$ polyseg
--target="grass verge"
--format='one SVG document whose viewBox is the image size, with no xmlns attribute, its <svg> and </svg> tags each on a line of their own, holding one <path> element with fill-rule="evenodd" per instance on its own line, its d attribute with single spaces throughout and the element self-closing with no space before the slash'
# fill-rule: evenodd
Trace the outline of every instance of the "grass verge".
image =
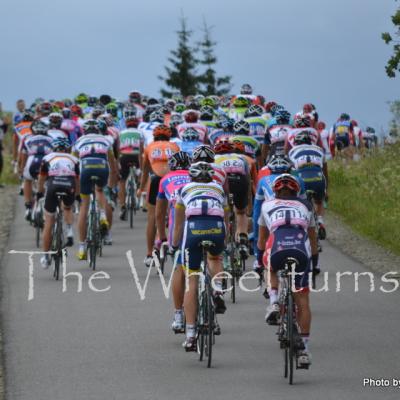
<svg viewBox="0 0 400 400">
<path fill-rule="evenodd" d="M 344 166 L 340 161 L 332 161 L 329 166 L 329 208 L 358 233 L 373 240 L 396 254 L 400 256 L 400 179 L 400 143 L 387 147 L 372 155 L 356 163 L 352 162 Z"/>
</svg>

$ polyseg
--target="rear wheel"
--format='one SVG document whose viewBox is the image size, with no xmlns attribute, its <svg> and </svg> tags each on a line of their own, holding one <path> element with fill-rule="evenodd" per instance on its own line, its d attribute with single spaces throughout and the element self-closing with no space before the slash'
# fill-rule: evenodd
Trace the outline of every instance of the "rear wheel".
<svg viewBox="0 0 400 400">
<path fill-rule="evenodd" d="M 288 298 L 287 319 L 288 341 L 289 375 L 289 384 L 293 384 L 294 364 L 295 357 L 294 344 L 294 323 L 293 319 L 294 307 L 293 298 L 290 294 Z"/>
<path fill-rule="evenodd" d="M 207 286 L 207 322 L 206 327 L 207 325 L 206 348 L 206 355 L 208 359 L 207 362 L 207 367 L 210 368 L 212 361 L 212 349 L 214 342 L 214 312 L 212 298 L 212 291 L 211 286 Z"/>
</svg>

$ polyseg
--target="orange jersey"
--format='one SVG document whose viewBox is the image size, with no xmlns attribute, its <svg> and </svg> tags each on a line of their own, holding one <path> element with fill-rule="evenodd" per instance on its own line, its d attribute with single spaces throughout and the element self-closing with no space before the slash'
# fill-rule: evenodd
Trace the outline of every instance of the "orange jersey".
<svg viewBox="0 0 400 400">
<path fill-rule="evenodd" d="M 169 173 L 168 160 L 174 153 L 179 151 L 179 148 L 177 144 L 172 142 L 166 141 L 154 141 L 147 146 L 144 151 L 144 160 L 148 159 L 153 173 L 162 178 L 168 171 Z"/>
<path fill-rule="evenodd" d="M 32 133 L 30 128 L 31 126 L 31 122 L 21 122 L 17 124 L 14 129 L 15 134 L 17 135 L 20 141 L 24 138 L 23 137 L 27 135 Z"/>
</svg>

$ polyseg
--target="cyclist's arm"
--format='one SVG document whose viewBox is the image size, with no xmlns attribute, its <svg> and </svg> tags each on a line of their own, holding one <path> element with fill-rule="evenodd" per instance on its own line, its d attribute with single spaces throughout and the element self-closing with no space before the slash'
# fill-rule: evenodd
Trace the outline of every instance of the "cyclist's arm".
<svg viewBox="0 0 400 400">
<path fill-rule="evenodd" d="M 184 205 L 180 204 L 176 204 L 175 209 L 175 220 L 174 229 L 173 233 L 172 246 L 177 247 L 179 246 L 183 234 L 183 230 L 185 219 L 185 209 Z"/>
<path fill-rule="evenodd" d="M 146 184 L 149 176 L 150 168 L 150 163 L 148 158 L 144 156 L 144 158 L 142 166 L 143 168 L 142 172 L 141 181 L 139 189 L 141 192 L 145 190 Z"/>
<path fill-rule="evenodd" d="M 19 174 L 22 174 L 24 168 L 26 164 L 28 156 L 25 152 L 21 152 L 20 154 L 19 163 Z"/>
<path fill-rule="evenodd" d="M 113 149 L 110 149 L 108 153 L 108 159 L 110 167 L 110 171 L 109 184 L 110 187 L 114 187 L 116 185 L 117 181 L 117 174 L 116 161 L 114 155 Z"/>
<path fill-rule="evenodd" d="M 317 235 L 315 227 L 309 227 L 308 230 L 308 235 L 310 240 L 311 248 L 312 255 L 318 255 L 318 248 L 317 239 Z"/>
<path fill-rule="evenodd" d="M 328 183 L 329 179 L 328 174 L 328 166 L 327 162 L 324 162 L 323 165 L 323 171 L 326 181 L 326 189 L 328 189 Z"/>
<path fill-rule="evenodd" d="M 45 182 L 47 178 L 48 172 L 48 165 L 46 162 L 42 162 L 40 168 L 40 170 L 38 180 L 38 193 L 44 193 L 45 187 L 44 189 Z"/>
<path fill-rule="evenodd" d="M 12 158 L 14 162 L 16 162 L 18 157 L 18 156 L 19 138 L 16 132 L 14 132 L 13 139 L 13 151 L 12 149 L 13 154 L 13 158 Z"/>
</svg>

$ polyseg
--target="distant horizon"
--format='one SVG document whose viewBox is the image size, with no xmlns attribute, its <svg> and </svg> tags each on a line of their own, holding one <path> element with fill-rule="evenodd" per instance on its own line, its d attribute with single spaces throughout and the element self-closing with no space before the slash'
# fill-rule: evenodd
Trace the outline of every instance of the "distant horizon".
<svg viewBox="0 0 400 400">
<path fill-rule="evenodd" d="M 203 16 L 212 28 L 212 39 L 216 41 L 217 74 L 233 76 L 233 94 L 237 94 L 242 83 L 251 83 L 255 93 L 284 105 L 292 113 L 299 111 L 304 103 L 314 103 L 322 119 L 330 126 L 342 112 L 347 112 L 363 126 L 373 126 L 380 135 L 382 129 L 388 131 L 390 115 L 388 102 L 400 98 L 400 78 L 391 79 L 386 76 L 385 65 L 393 50 L 380 39 L 383 31 L 394 32 L 391 18 L 399 4 L 392 0 L 338 0 L 334 2 L 317 0 L 269 2 L 252 0 L 240 8 L 225 0 L 219 0 L 219 6 L 224 12 L 216 13 L 214 1 L 205 0 L 200 4 L 179 0 L 150 0 L 137 6 L 137 1 L 115 0 L 112 9 L 103 6 L 103 0 L 70 0 L 67 7 L 59 0 L 22 0 L 17 4 L 11 0 L 3 0 L 2 8 L 3 18 L 0 34 L 8 39 L 2 43 L 2 58 L 7 61 L 0 64 L 0 100 L 4 110 L 15 112 L 15 101 L 21 97 L 29 104 L 37 97 L 62 99 L 72 97 L 83 91 L 97 96 L 105 92 L 117 98 L 125 99 L 130 90 L 137 89 L 150 96 L 160 97 L 161 81 L 156 77 L 163 74 L 170 50 L 176 48 L 181 9 L 187 20 L 188 28 L 193 30 L 193 42 L 200 38 Z"/>
</svg>

